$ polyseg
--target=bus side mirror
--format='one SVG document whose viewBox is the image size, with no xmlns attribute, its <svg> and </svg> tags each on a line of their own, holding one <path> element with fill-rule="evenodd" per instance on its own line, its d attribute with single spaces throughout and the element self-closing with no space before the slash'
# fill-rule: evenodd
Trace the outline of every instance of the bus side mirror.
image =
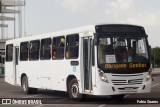
<svg viewBox="0 0 160 107">
<path fill-rule="evenodd" d="M 96 45 L 98 44 L 98 36 L 96 34 L 94 37 L 93 44 Z"/>
</svg>

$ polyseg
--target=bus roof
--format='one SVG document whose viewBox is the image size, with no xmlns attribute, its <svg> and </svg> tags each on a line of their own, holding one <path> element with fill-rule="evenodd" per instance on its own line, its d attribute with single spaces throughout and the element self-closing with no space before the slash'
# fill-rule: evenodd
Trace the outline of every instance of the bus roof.
<svg viewBox="0 0 160 107">
<path fill-rule="evenodd" d="M 95 32 L 95 25 L 89 25 L 87 26 L 86 26 L 75 28 L 70 29 L 66 30 L 59 31 L 55 32 L 46 33 L 37 35 L 29 36 L 24 37 L 20 38 L 13 39 L 9 40 L 6 41 L 6 45 L 7 44 L 15 42 L 29 41 L 35 39 L 47 38 L 52 37 L 60 36 L 72 34 L 86 32 Z"/>
<path fill-rule="evenodd" d="M 123 24 L 93 24 L 91 25 L 90 25 L 79 27 L 66 30 L 55 32 L 46 33 L 37 35 L 29 36 L 24 37 L 15 39 L 8 40 L 7 39 L 6 44 L 14 43 L 14 42 L 16 43 L 26 41 L 34 40 L 44 38 L 46 38 L 60 36 L 72 34 L 86 32 L 95 32 L 95 27 L 98 26 L 118 26 L 116 25 L 121 26 L 130 26 L 142 28 L 144 27 L 135 25 Z"/>
</svg>

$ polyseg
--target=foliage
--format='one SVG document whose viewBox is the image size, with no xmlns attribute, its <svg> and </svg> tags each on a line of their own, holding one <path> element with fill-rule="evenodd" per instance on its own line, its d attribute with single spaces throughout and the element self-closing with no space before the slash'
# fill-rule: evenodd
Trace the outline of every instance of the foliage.
<svg viewBox="0 0 160 107">
<path fill-rule="evenodd" d="M 156 66 L 160 67 L 160 47 L 154 47 L 156 48 L 152 48 L 151 53 L 151 58 L 153 66 L 158 67 Z"/>
</svg>

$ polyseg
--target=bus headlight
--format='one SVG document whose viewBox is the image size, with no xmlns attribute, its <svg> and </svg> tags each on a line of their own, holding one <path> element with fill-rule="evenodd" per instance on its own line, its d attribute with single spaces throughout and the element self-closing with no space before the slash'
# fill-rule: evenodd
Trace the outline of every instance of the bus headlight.
<svg viewBox="0 0 160 107">
<path fill-rule="evenodd" d="M 152 76 L 148 74 L 146 78 L 146 81 L 148 81 L 151 77 Z"/>
<path fill-rule="evenodd" d="M 105 82 L 108 82 L 107 76 L 106 75 L 103 71 L 99 70 L 98 69 L 99 73 L 100 79 Z"/>
<path fill-rule="evenodd" d="M 150 80 L 151 76 L 152 69 L 151 68 L 148 72 L 146 79 L 146 81 Z"/>
</svg>

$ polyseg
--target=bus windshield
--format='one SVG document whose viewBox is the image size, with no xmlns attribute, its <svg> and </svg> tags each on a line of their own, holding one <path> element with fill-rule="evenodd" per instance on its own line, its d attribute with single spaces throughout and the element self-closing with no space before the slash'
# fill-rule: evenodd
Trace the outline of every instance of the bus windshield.
<svg viewBox="0 0 160 107">
<path fill-rule="evenodd" d="M 126 35 L 128 36 L 104 36 L 99 38 L 98 45 L 98 64 L 111 63 L 132 63 L 147 62 L 149 61 L 149 57 L 147 48 L 147 44 L 146 39 L 145 37 L 136 36 L 132 36 Z"/>
</svg>

